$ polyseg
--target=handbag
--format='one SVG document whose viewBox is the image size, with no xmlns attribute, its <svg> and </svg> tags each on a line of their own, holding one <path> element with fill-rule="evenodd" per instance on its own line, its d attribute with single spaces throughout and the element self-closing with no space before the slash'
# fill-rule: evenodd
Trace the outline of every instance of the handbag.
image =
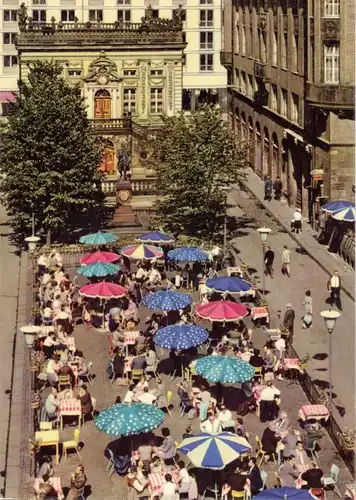
<svg viewBox="0 0 356 500">
<path fill-rule="evenodd" d="M 287 271 L 287 266 L 284 264 L 283 263 L 281 270 L 281 271 L 284 275 Z"/>
</svg>

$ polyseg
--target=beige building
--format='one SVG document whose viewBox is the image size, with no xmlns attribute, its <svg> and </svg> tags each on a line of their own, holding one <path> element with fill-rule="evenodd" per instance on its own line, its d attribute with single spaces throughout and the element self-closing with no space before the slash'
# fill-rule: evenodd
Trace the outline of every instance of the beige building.
<svg viewBox="0 0 356 500">
<path fill-rule="evenodd" d="M 140 23 L 69 23 L 55 22 L 39 25 L 27 18 L 26 8 L 19 12 L 19 32 L 16 45 L 19 59 L 20 79 L 25 79 L 28 71 L 28 62 L 49 60 L 57 61 L 62 65 L 64 77 L 71 83 L 80 85 L 87 104 L 88 116 L 92 123 L 94 132 L 104 137 L 106 144 L 101 170 L 106 174 L 103 189 L 114 204 L 116 193 L 116 183 L 124 167 L 132 181 L 130 185 L 137 205 L 143 208 L 150 203 L 154 188 L 154 172 L 149 171 L 146 165 L 147 157 L 142 139 L 148 133 L 162 124 L 162 115 L 172 116 L 182 108 L 182 68 L 184 43 L 182 33 L 182 23 L 178 15 L 174 20 L 155 18 L 149 7 Z"/>
<path fill-rule="evenodd" d="M 270 175 L 274 181 L 279 175 L 283 184 L 283 193 L 291 205 L 302 207 L 304 215 L 312 218 L 314 210 L 318 210 L 319 195 L 331 199 L 351 199 L 354 180 L 355 131 L 354 126 L 355 40 L 355 3 L 351 0 L 324 0 L 320 1 L 308 0 L 225 0 L 222 58 L 222 62 L 228 71 L 228 103 L 231 122 L 238 135 L 250 142 L 250 163 L 260 176 Z"/>
<path fill-rule="evenodd" d="M 182 8 L 184 39 L 188 42 L 184 52 L 183 69 L 183 107 L 187 110 L 196 108 L 201 101 L 226 102 L 226 69 L 220 64 L 221 38 L 221 0 L 25 0 L 29 15 L 32 19 L 34 24 L 49 23 L 53 17 L 64 24 L 73 23 L 77 19 L 79 23 L 94 22 L 98 20 L 104 24 L 119 21 L 140 23 L 146 9 L 151 3 L 154 17 L 172 19 L 180 4 Z M 17 90 L 18 68 L 18 58 L 15 43 L 17 29 L 17 11 L 22 0 L 2 0 L 0 22 L 0 102 L 4 103 L 0 107 L 6 115 L 6 102 L 9 96 L 8 91 Z"/>
</svg>

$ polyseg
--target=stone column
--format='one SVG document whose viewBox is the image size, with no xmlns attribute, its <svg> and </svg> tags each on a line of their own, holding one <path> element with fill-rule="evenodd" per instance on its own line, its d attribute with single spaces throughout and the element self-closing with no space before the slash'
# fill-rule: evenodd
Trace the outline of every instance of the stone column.
<svg viewBox="0 0 356 500">
<path fill-rule="evenodd" d="M 140 118 L 148 121 L 148 101 L 149 97 L 148 92 L 148 66 L 146 61 L 140 61 L 139 80 L 139 87 L 140 91 L 139 100 L 139 108 L 140 112 L 139 114 Z"/>
<path fill-rule="evenodd" d="M 174 84 L 174 67 L 173 63 L 169 63 L 167 66 L 167 86 L 166 90 L 167 96 L 167 104 L 166 111 L 168 116 L 173 116 L 174 114 L 174 91 L 175 93 Z"/>
</svg>

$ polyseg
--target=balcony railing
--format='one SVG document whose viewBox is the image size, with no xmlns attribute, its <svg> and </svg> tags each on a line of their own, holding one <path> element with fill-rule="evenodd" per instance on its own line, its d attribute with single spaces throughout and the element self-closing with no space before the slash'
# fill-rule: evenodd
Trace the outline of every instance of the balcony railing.
<svg viewBox="0 0 356 500">
<path fill-rule="evenodd" d="M 201 42 L 200 45 L 200 49 L 203 50 L 213 50 L 213 42 Z"/>
<path fill-rule="evenodd" d="M 311 104 L 317 107 L 338 108 L 343 108 L 350 109 L 354 107 L 354 99 L 355 87 L 351 86 L 327 85 L 328 84 L 322 85 L 307 84 L 306 100 Z"/>
<path fill-rule="evenodd" d="M 132 122 L 130 118 L 115 118 L 111 119 L 94 119 L 90 121 L 95 131 L 116 131 L 120 130 L 123 132 L 129 133 L 132 129 Z"/>
<path fill-rule="evenodd" d="M 202 28 L 211 27 L 213 27 L 214 21 L 212 20 L 200 20 L 199 26 Z"/>
<path fill-rule="evenodd" d="M 133 195 L 155 195 L 156 183 L 155 179 L 134 179 L 131 183 Z M 102 190 L 105 195 L 109 197 L 116 197 L 116 187 L 117 181 L 103 180 L 102 183 Z"/>
</svg>

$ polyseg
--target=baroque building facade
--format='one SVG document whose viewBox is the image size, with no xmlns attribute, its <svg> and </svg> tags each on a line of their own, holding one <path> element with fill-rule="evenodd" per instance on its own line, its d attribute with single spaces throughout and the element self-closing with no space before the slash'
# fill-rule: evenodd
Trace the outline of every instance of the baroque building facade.
<svg viewBox="0 0 356 500">
<path fill-rule="evenodd" d="M 355 3 L 350 0 L 236 0 L 224 0 L 224 23 L 221 59 L 228 72 L 228 104 L 231 124 L 242 139 L 249 142 L 249 162 L 261 177 L 268 175 L 274 180 L 279 176 L 283 184 L 283 192 L 290 205 L 301 207 L 304 216 L 312 220 L 322 201 L 329 199 L 351 199 L 353 195 L 355 151 L 354 104 L 355 76 Z"/>
<path fill-rule="evenodd" d="M 125 197 L 133 195 L 132 203 L 138 210 L 150 207 L 154 198 L 154 173 L 146 168 L 147 156 L 144 147 L 144 137 L 162 125 L 162 115 L 172 116 L 182 108 L 182 65 L 184 44 L 182 34 L 182 21 L 178 14 L 174 20 L 154 18 L 150 7 L 146 9 L 145 14 L 140 23 L 118 22 L 111 24 L 93 22 L 81 23 L 63 23 L 52 18 L 51 23 L 39 25 L 28 19 L 25 5 L 19 11 L 19 33 L 17 39 L 17 46 L 20 68 L 20 79 L 26 79 L 31 62 L 50 60 L 61 63 L 64 78 L 69 82 L 80 86 L 87 105 L 88 117 L 92 121 L 93 133 L 99 134 L 104 138 L 105 146 L 101 169 L 105 175 L 103 189 L 110 203 L 116 204 L 116 182 L 124 176 L 130 180 L 129 192 L 125 188 Z"/>
</svg>

